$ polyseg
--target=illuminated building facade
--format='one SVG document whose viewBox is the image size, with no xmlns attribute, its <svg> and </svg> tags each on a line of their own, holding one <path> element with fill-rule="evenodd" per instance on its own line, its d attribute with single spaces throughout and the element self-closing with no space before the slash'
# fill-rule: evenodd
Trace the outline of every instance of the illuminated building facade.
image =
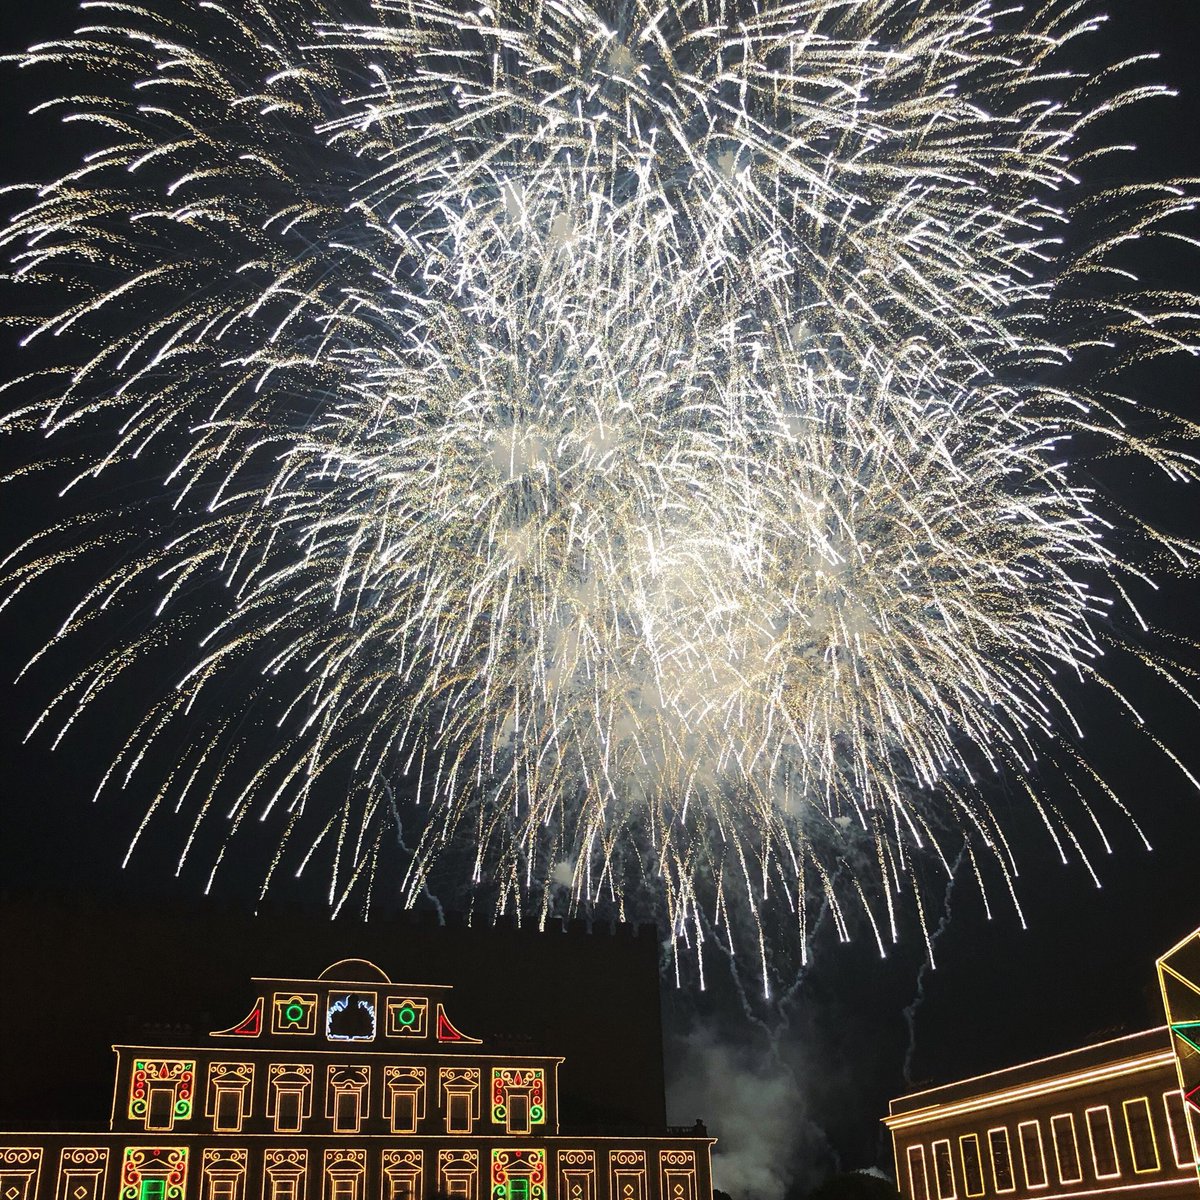
<svg viewBox="0 0 1200 1200">
<path fill-rule="evenodd" d="M 249 1014 L 197 1046 L 114 1045 L 117 1063 L 109 1130 L 101 1133 L 40 1132 L 0 1135 L 0 1200 L 414 1200 L 435 1195 L 468 1200 L 709 1200 L 711 1140 L 697 1130 L 663 1130 L 656 1136 L 569 1136 L 559 1132 L 557 1056 L 497 1054 L 456 1027 L 447 1010 L 451 987 L 394 983 L 376 965 L 352 958 L 335 964 L 315 979 L 258 978 Z"/>
<path fill-rule="evenodd" d="M 1197 1149 L 1197 1124 L 1200 1120 L 1200 928 L 1186 937 L 1158 960 L 1158 971 L 1164 1006 L 1171 1035 L 1178 1083 L 1189 1115 L 1188 1130 L 1192 1138 L 1193 1157 Z"/>
<path fill-rule="evenodd" d="M 885 1123 L 893 1137 L 898 1186 L 908 1200 L 1053 1200 L 1110 1195 L 1116 1200 L 1194 1200 L 1200 1196 L 1193 1129 L 1179 1083 L 1167 1028 L 1160 1027 L 892 1100 Z"/>
</svg>

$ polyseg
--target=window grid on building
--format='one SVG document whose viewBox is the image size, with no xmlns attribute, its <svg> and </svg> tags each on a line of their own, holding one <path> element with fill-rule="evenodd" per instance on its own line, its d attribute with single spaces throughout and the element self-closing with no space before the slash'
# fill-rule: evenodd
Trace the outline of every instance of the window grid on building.
<svg viewBox="0 0 1200 1200">
<path fill-rule="evenodd" d="M 1051 1119 L 1051 1128 L 1059 1182 L 1065 1184 L 1077 1183 L 1082 1181 L 1083 1176 L 1075 1125 L 1074 1115 L 1070 1113 L 1055 1114 Z"/>
<path fill-rule="evenodd" d="M 1028 1189 L 1035 1190 L 1049 1186 L 1040 1124 L 1036 1119 L 1019 1123 L 1018 1132 L 1024 1176 Z"/>
<path fill-rule="evenodd" d="M 1122 1106 L 1125 1125 L 1135 1173 L 1142 1174 L 1157 1172 L 1160 1166 L 1160 1161 L 1148 1097 L 1142 1096 L 1124 1101 Z"/>
<path fill-rule="evenodd" d="M 984 1195 L 986 1189 L 985 1184 L 978 1135 L 973 1133 L 960 1136 L 959 1143 L 965 1193 L 967 1197 L 978 1197 Z"/>
<path fill-rule="evenodd" d="M 1107 1104 L 1087 1109 L 1085 1113 L 1086 1122 L 1095 1178 L 1101 1180 L 1119 1177 L 1120 1173 L 1110 1109 Z"/>
<path fill-rule="evenodd" d="M 957 1200 L 950 1144 L 949 1140 L 939 1140 L 932 1143 L 931 1149 L 933 1161 L 934 1179 L 938 1200 Z"/>
<path fill-rule="evenodd" d="M 926 1168 L 924 1147 L 920 1145 L 908 1147 L 907 1157 L 910 1192 L 910 1200 L 930 1200 Z"/>
<path fill-rule="evenodd" d="M 1172 1145 L 1174 1160 L 1177 1167 L 1185 1168 L 1195 1165 L 1195 1157 L 1188 1120 L 1188 1116 L 1182 1094 L 1178 1088 L 1163 1093 L 1163 1104 Z"/>
<path fill-rule="evenodd" d="M 1008 1129 L 1001 1127 L 989 1130 L 987 1135 L 993 1182 L 997 1194 L 1015 1191 L 1016 1184 L 1012 1161 Z"/>
</svg>

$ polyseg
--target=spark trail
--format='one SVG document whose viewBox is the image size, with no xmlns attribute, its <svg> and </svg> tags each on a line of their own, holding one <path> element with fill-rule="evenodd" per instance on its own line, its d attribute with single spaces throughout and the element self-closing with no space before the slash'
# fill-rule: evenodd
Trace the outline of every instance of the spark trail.
<svg viewBox="0 0 1200 1200">
<path fill-rule="evenodd" d="M 1100 20 L 1092 5 L 1050 1 L 1023 13 L 968 0 L 577 2 L 87 0 L 76 32 L 18 56 L 80 82 L 51 108 L 94 131 L 94 151 L 58 180 L 9 192 L 15 212 L 0 235 L 15 295 L 34 297 L 23 341 L 53 344 L 54 368 L 12 384 L 7 428 L 102 439 L 64 486 L 97 496 L 93 516 L 35 534 L 5 560 L 5 602 L 78 562 L 102 564 L 46 649 L 75 645 L 82 666 L 36 721 L 60 734 L 147 656 L 170 647 L 179 672 L 137 725 L 100 785 L 122 789 L 158 770 L 146 822 L 170 807 L 192 818 L 180 863 L 219 821 L 227 848 L 250 820 L 276 831 L 263 891 L 281 870 L 328 865 L 330 905 L 362 901 L 397 868 L 404 902 L 416 903 L 443 862 L 460 862 L 482 902 L 540 920 L 557 909 L 653 904 L 681 944 L 749 927 L 766 978 L 769 941 L 861 903 L 881 944 L 896 935 L 915 853 L 952 859 L 965 839 L 1010 885 L 1016 861 L 977 781 L 998 772 L 1024 789 L 1059 846 L 1086 855 L 1067 810 L 1044 788 L 1051 761 L 1093 824 L 1104 786 L 1081 753 L 1062 678 L 1105 689 L 1104 652 L 1122 644 L 1113 612 L 1159 562 L 1191 570 L 1197 549 L 1112 506 L 1073 464 L 1080 443 L 1147 463 L 1174 481 L 1195 482 L 1194 428 L 1123 393 L 1127 364 L 1197 350 L 1195 297 L 1142 290 L 1121 264 L 1129 240 L 1188 236 L 1193 185 L 1160 181 L 1100 195 L 1079 181 L 1106 146 L 1103 117 L 1166 90 L 1136 82 L 1137 62 L 1088 78 L 1070 65 Z M 160 486 L 119 514 L 104 501 L 106 480 L 151 477 Z M 422 830 L 406 862 L 389 866 L 396 790 L 409 798 L 404 831 Z M 115 612 L 151 615 L 103 653 L 88 638 Z M 1127 649 L 1186 696 L 1180 672 L 1132 644 Z M 241 732 L 247 717 L 278 732 L 270 746 Z"/>
</svg>

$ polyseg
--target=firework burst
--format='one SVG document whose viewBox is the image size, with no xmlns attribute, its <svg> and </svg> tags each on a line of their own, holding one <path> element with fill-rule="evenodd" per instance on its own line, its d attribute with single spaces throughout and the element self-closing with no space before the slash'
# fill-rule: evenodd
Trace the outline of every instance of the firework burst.
<svg viewBox="0 0 1200 1200">
<path fill-rule="evenodd" d="M 1112 600 L 1144 572 L 1139 544 L 1190 567 L 1195 548 L 1110 510 L 1072 463 L 1071 443 L 1099 441 L 1185 482 L 1197 478 L 1191 428 L 1121 395 L 1122 363 L 1196 349 L 1193 297 L 1142 293 L 1119 265 L 1123 241 L 1186 229 L 1194 192 L 1168 183 L 1099 196 L 1079 184 L 1101 116 L 1163 90 L 1071 74 L 1071 48 L 1099 23 L 1087 5 L 1054 1 L 1023 15 L 968 0 L 799 0 L 777 3 L 374 0 L 372 4 L 88 0 L 79 30 L 20 56 L 82 81 L 55 108 L 94 127 L 97 147 L 75 170 L 18 198 L 1 238 L 13 282 L 56 306 L 25 329 L 25 342 L 59 338 L 58 368 L 17 383 L 37 398 L 10 410 L 9 428 L 41 427 L 58 446 L 83 427 L 106 439 L 66 484 L 87 491 L 139 465 L 162 486 L 119 518 L 107 508 L 26 541 L 6 560 L 7 599 L 98 551 L 108 564 L 50 641 L 80 644 L 110 611 L 153 614 L 60 690 L 36 722 L 62 731 L 164 642 L 188 657 L 117 755 L 101 786 L 122 787 L 169 757 L 146 818 L 165 806 L 194 815 L 184 859 L 207 823 L 273 822 L 278 850 L 264 876 L 326 862 L 335 909 L 393 876 L 412 905 L 449 853 L 486 903 L 534 917 L 652 897 L 680 942 L 751 923 L 763 964 L 773 931 L 810 928 L 815 906 L 860 901 L 881 943 L 894 936 L 915 853 L 965 843 L 982 884 L 981 850 L 1010 881 L 1015 860 L 976 780 L 995 771 L 1023 786 L 1058 843 L 1080 845 L 1071 822 L 1033 780 L 1039 756 L 1088 781 L 1059 676 L 1102 685 Z M 1104 366 L 1083 388 L 1068 367 L 1082 351 Z M 246 717 L 278 729 L 270 746 L 242 733 Z"/>
</svg>

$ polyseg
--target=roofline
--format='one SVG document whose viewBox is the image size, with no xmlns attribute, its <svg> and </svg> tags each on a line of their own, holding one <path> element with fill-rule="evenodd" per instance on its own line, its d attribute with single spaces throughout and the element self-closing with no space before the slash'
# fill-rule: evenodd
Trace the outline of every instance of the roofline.
<svg viewBox="0 0 1200 1200">
<path fill-rule="evenodd" d="M 1026 1067 L 1040 1065 L 1081 1053 L 1088 1050 L 1097 1049 L 1157 1033 L 1163 1034 L 1169 1043 L 1169 1025 L 1164 1024 L 1111 1039 L 1074 1048 L 1036 1059 L 1014 1064 L 988 1072 L 966 1077 L 933 1087 L 905 1094 L 894 1099 L 892 1104 L 932 1094 L 950 1087 L 982 1080 Z"/>
<path fill-rule="evenodd" d="M 1156 966 L 1161 967 L 1165 964 L 1165 960 L 1173 955 L 1181 949 L 1188 942 L 1200 935 L 1200 928 L 1197 928 L 1186 935 L 1155 960 Z"/>
<path fill-rule="evenodd" d="M 893 1131 L 928 1122 L 931 1118 L 939 1121 L 1012 1102 L 1031 1099 L 1081 1086 L 1105 1081 L 1158 1068 L 1175 1065 L 1175 1054 L 1169 1043 L 1165 1049 L 1131 1057 L 1113 1060 L 1063 1074 L 1053 1075 L 989 1092 L 978 1093 L 946 1101 L 890 1113 L 882 1119 L 886 1127 Z M 1015 1068 L 1005 1068 L 992 1074 L 954 1082 L 913 1096 L 931 1096 L 936 1092 L 963 1084 L 1003 1074 Z M 1091 1049 L 1127 1040 L 1123 1038 L 1080 1049 Z M 1168 1032 L 1164 1025 L 1133 1037 L 1155 1032 Z M 1058 1054 L 1051 1059 L 1036 1060 L 1031 1064 L 1018 1064 L 1026 1066 L 1065 1057 Z M 896 1105 L 909 1097 L 900 1097 L 890 1103 Z"/>
<path fill-rule="evenodd" d="M 234 1045 L 179 1046 L 114 1043 L 109 1047 L 115 1052 L 126 1050 L 140 1052 L 147 1058 L 152 1058 L 166 1051 L 190 1054 L 194 1056 L 217 1054 L 224 1058 L 235 1057 L 240 1053 L 278 1055 L 282 1053 L 308 1056 L 316 1054 L 344 1057 L 356 1054 L 374 1057 L 418 1057 L 426 1059 L 442 1058 L 457 1061 L 465 1057 L 460 1053 L 439 1051 L 417 1054 L 400 1050 L 357 1050 L 353 1048 L 354 1043 L 348 1042 L 346 1048 L 321 1049 L 308 1047 L 298 1043 L 293 1046 L 264 1046 Z M 504 1054 L 476 1053 L 477 1058 L 508 1060 L 524 1062 L 561 1064 L 567 1060 L 564 1056 L 529 1054 Z"/>
<path fill-rule="evenodd" d="M 349 985 L 357 985 L 364 988 L 370 987 L 377 988 L 388 987 L 412 989 L 451 991 L 455 985 L 443 984 L 411 983 L 376 980 L 338 980 L 314 978 L 269 977 L 251 976 L 251 982 L 298 983 L 345 988 Z"/>
</svg>

